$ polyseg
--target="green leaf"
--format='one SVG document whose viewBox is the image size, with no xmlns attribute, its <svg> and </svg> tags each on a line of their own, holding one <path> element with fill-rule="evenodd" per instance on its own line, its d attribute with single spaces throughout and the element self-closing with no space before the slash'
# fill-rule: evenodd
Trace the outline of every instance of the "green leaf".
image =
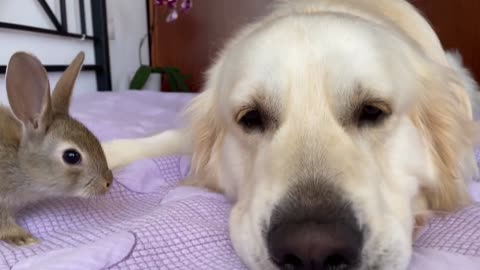
<svg viewBox="0 0 480 270">
<path fill-rule="evenodd" d="M 182 74 L 178 68 L 170 67 L 160 67 L 140 66 L 136 72 L 130 83 L 130 89 L 142 89 L 147 81 L 149 77 L 152 73 L 158 73 L 162 74 L 164 79 L 168 82 L 171 91 L 176 92 L 188 92 L 190 91 L 185 81 L 190 78 L 190 76 Z"/>
<path fill-rule="evenodd" d="M 176 81 L 178 87 L 178 91 L 183 92 L 189 92 L 189 90 L 181 74 L 177 72 L 173 72 L 172 75 Z"/>
<path fill-rule="evenodd" d="M 149 77 L 152 72 L 152 68 L 148 66 L 140 66 L 137 70 L 132 79 L 130 83 L 130 84 L 129 88 L 139 90 L 143 88 Z"/>
<path fill-rule="evenodd" d="M 165 73 L 164 73 L 166 76 L 170 87 L 172 92 L 178 92 L 178 85 L 176 80 L 171 69 L 165 69 Z"/>
<path fill-rule="evenodd" d="M 158 73 L 162 74 L 165 73 L 165 68 L 161 68 L 162 67 L 158 68 L 151 68 L 152 73 Z"/>
</svg>

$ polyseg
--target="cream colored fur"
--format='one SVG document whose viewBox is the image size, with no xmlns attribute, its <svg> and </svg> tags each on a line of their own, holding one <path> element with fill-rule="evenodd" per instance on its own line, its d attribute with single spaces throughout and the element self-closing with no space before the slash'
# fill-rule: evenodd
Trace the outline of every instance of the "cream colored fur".
<svg viewBox="0 0 480 270">
<path fill-rule="evenodd" d="M 364 247 L 362 269 L 405 269 L 409 261 L 415 222 L 423 224 L 432 213 L 452 211 L 469 203 L 465 183 L 478 173 L 472 149 L 478 126 L 472 121 L 472 107 L 468 95 L 477 103 L 476 84 L 455 53 L 446 53 L 426 20 L 407 1 L 377 0 L 294 0 L 277 2 L 271 14 L 244 28 L 229 41 L 207 73 L 204 91 L 196 97 L 186 111 L 188 128 L 164 132 L 148 138 L 114 141 L 103 144 L 109 164 L 113 168 L 126 165 L 136 160 L 177 153 L 192 153 L 192 170 L 185 183 L 208 188 L 225 194 L 234 204 L 230 221 L 231 238 L 238 254 L 250 269 L 276 269 L 269 259 L 262 233 L 263 226 L 268 224 L 271 211 L 292 185 L 299 181 L 296 177 L 307 172 L 310 176 L 329 179 L 353 203 L 358 221 L 369 228 L 370 233 Z M 341 122 L 353 116 L 349 105 L 364 95 L 386 100 L 393 112 L 386 122 L 378 127 L 363 129 Z M 238 110 L 253 102 L 260 103 L 269 109 L 279 125 L 262 133 L 246 133 L 235 120 Z"/>
</svg>

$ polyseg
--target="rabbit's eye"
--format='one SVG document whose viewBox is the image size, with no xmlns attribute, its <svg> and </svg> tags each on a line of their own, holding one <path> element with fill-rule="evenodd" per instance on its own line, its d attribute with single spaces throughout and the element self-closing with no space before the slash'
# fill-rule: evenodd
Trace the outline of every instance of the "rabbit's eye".
<svg viewBox="0 0 480 270">
<path fill-rule="evenodd" d="M 63 154 L 63 158 L 64 162 L 70 165 L 76 165 L 80 163 L 81 161 L 81 156 L 79 152 L 73 149 L 66 149 Z"/>
</svg>

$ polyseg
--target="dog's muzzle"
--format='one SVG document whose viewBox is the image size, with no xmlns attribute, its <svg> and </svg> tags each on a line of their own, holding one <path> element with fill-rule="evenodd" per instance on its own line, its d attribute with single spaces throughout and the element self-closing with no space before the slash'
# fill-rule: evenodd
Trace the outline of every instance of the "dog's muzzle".
<svg viewBox="0 0 480 270">
<path fill-rule="evenodd" d="M 350 203 L 342 198 L 339 192 L 327 184 L 319 181 L 308 181 L 294 187 L 276 206 L 270 219 L 270 224 L 265 231 L 265 238 L 271 259 L 280 269 L 313 269 L 317 270 L 342 269 L 356 269 L 360 264 L 360 257 L 363 245 L 363 233 L 358 223 Z"/>
</svg>

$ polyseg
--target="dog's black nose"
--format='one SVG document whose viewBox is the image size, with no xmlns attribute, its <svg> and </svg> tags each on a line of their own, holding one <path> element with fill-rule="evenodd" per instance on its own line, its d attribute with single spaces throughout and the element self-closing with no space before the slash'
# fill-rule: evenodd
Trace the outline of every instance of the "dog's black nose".
<svg viewBox="0 0 480 270">
<path fill-rule="evenodd" d="M 267 242 L 272 261 L 282 269 L 308 270 L 350 269 L 357 264 L 362 246 L 362 236 L 360 231 L 345 225 L 339 224 L 319 224 L 309 221 L 300 223 L 280 224 L 269 232 L 267 236 Z"/>
</svg>

